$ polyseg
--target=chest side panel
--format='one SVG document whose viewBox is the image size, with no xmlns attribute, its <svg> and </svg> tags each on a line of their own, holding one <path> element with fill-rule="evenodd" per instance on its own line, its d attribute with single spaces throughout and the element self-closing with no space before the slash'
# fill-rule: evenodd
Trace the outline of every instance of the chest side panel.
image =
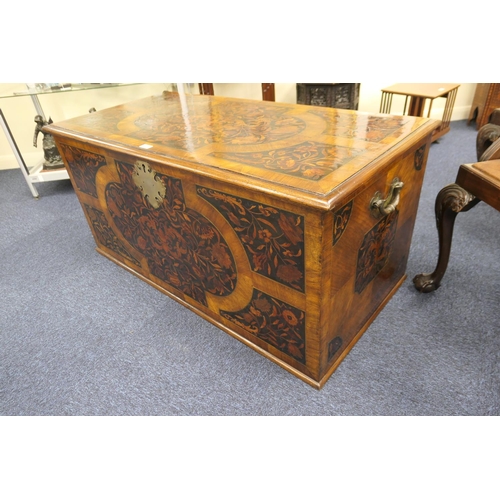
<svg viewBox="0 0 500 500">
<path fill-rule="evenodd" d="M 332 211 L 325 216 L 325 241 L 329 238 L 329 244 L 325 245 L 324 262 L 325 272 L 323 289 L 330 291 L 325 296 L 322 313 L 321 367 L 321 374 L 329 374 L 340 362 L 374 318 L 379 310 L 397 289 L 405 278 L 405 273 L 430 142 L 430 136 L 421 140 L 379 170 L 362 190 L 351 195 L 347 194 Z M 397 200 L 393 196 L 392 200 L 397 202 L 395 209 L 386 214 L 374 209 L 371 203 L 379 198 L 386 199 L 391 191 L 391 186 L 398 180 L 403 183 Z"/>
</svg>

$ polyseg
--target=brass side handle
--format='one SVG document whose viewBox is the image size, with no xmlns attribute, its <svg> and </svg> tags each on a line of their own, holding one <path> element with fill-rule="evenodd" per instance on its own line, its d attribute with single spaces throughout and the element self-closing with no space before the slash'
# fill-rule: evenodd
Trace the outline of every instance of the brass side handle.
<svg viewBox="0 0 500 500">
<path fill-rule="evenodd" d="M 382 198 L 382 194 L 377 191 L 370 202 L 370 209 L 373 216 L 376 217 L 385 216 L 393 212 L 398 204 L 400 199 L 400 192 L 404 185 L 405 184 L 396 177 L 392 181 L 388 195 L 385 199 Z"/>
</svg>

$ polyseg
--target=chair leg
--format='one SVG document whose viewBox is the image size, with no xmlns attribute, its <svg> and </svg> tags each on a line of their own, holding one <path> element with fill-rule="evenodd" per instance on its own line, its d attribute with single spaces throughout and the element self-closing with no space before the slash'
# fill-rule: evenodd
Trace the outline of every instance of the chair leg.
<svg viewBox="0 0 500 500">
<path fill-rule="evenodd" d="M 455 219 L 459 212 L 468 211 L 481 200 L 475 197 L 457 184 L 450 184 L 442 189 L 439 193 L 436 199 L 435 208 L 436 221 L 439 240 L 439 253 L 437 265 L 433 273 L 427 273 L 419 274 L 414 277 L 413 282 L 417 290 L 424 293 L 432 292 L 438 288 L 448 266 Z"/>
</svg>

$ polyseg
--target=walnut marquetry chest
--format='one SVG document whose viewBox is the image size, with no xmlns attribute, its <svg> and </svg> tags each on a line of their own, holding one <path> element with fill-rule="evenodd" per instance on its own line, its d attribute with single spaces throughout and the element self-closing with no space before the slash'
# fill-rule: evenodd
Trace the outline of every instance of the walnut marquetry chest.
<svg viewBox="0 0 500 500">
<path fill-rule="evenodd" d="M 440 123 L 426 118 L 372 114 L 329 108 L 168 92 L 45 127 L 53 134 L 94 237 L 99 252 L 314 387 L 320 388 L 405 279 L 407 260 L 432 133 Z"/>
</svg>

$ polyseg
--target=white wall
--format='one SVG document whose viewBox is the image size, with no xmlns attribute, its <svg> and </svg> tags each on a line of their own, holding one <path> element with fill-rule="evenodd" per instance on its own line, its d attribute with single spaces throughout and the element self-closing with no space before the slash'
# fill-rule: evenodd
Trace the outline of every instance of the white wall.
<svg viewBox="0 0 500 500">
<path fill-rule="evenodd" d="M 381 89 L 394 84 L 396 82 L 381 82 L 361 83 L 360 92 L 359 111 L 375 113 L 379 113 L 381 97 Z M 216 95 L 254 99 L 261 99 L 261 88 L 259 83 L 249 84 L 226 84 L 216 83 L 214 86 L 214 92 Z M 476 83 L 462 83 L 458 90 L 453 112 L 452 120 L 460 120 L 468 118 L 476 87 Z M 296 83 L 275 83 L 275 93 L 276 101 L 283 102 L 296 103 Z M 438 119 L 442 117 L 445 103 L 445 99 L 435 99 L 432 108 L 431 117 Z M 394 114 L 402 114 L 404 106 L 404 96 L 394 96 L 391 111 Z"/>
<path fill-rule="evenodd" d="M 47 119 L 51 117 L 54 122 L 63 120 L 88 113 L 90 108 L 94 107 L 98 110 L 121 104 L 125 102 L 153 95 L 161 94 L 165 90 L 171 90 L 171 84 L 146 84 L 82 91 L 39 95 L 39 100 Z M 23 157 L 28 166 L 34 165 L 43 159 L 42 134 L 38 138 L 38 147 L 33 147 L 33 138 L 35 127 L 34 117 L 37 113 L 30 96 L 9 98 L 0 98 L 0 106 Z M 0 169 L 17 168 L 17 163 L 8 142 L 2 129 L 0 129 Z M 10 84 L 0 83 L 0 96 L 10 95 L 15 92 L 26 91 L 25 83 Z"/>
<path fill-rule="evenodd" d="M 136 99 L 160 94 L 165 90 L 172 90 L 174 84 L 166 83 L 153 83 L 111 88 L 107 88 L 85 91 L 40 95 L 39 99 L 47 118 L 50 116 L 54 122 L 85 114 L 92 106 L 98 110 L 117 105 Z M 38 148 L 33 147 L 33 136 L 35 128 L 34 119 L 36 112 L 30 97 L 4 98 L 0 99 L 0 105 L 23 157 L 29 167 L 43 159 L 42 136 L 38 137 Z M 214 83 L 214 91 L 215 95 L 260 100 L 262 96 L 260 83 L 243 83 L 233 84 Z M 381 89 L 393 84 L 394 82 L 361 83 L 360 94 L 359 111 L 379 113 Z M 476 85 L 475 83 L 462 83 L 456 98 L 452 120 L 468 119 Z M 5 135 L 0 130 L 0 169 L 17 168 L 17 163 Z M 275 83 L 276 102 L 296 103 L 296 83 Z M 8 95 L 27 89 L 24 83 L 0 83 L 0 96 Z M 436 99 L 433 104 L 431 117 L 441 119 L 445 99 Z M 395 114 L 401 114 L 404 106 L 404 96 L 394 96 L 391 111 Z M 194 93 L 198 93 L 198 84 L 190 84 L 188 88 Z"/>
</svg>

